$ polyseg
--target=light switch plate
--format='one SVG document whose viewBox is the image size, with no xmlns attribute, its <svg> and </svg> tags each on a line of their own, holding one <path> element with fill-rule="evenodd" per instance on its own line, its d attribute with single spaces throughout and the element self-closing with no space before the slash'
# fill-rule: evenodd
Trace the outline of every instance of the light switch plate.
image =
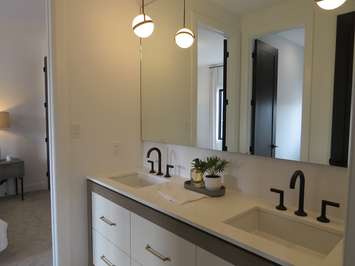
<svg viewBox="0 0 355 266">
<path fill-rule="evenodd" d="M 71 124 L 70 134 L 72 139 L 80 139 L 81 135 L 81 128 L 80 124 Z"/>
</svg>

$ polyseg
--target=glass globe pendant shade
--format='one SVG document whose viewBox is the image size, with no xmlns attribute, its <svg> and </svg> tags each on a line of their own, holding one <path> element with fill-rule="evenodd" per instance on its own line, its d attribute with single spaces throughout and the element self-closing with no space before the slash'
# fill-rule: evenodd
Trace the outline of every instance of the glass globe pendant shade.
<svg viewBox="0 0 355 266">
<path fill-rule="evenodd" d="M 175 40 L 177 45 L 181 48 L 185 49 L 191 47 L 193 44 L 195 39 L 195 35 L 194 34 L 190 29 L 186 28 L 182 28 L 176 33 Z"/>
<path fill-rule="evenodd" d="M 332 10 L 337 8 L 344 4 L 347 1 L 345 0 L 322 0 L 318 1 L 316 0 L 319 7 L 326 10 Z"/>
<path fill-rule="evenodd" d="M 133 21 L 132 24 L 132 28 L 134 32 L 138 37 L 143 38 L 148 38 L 153 33 L 154 29 L 154 23 L 152 19 L 148 16 L 144 14 L 139 14 L 141 15 L 136 16 Z"/>
</svg>

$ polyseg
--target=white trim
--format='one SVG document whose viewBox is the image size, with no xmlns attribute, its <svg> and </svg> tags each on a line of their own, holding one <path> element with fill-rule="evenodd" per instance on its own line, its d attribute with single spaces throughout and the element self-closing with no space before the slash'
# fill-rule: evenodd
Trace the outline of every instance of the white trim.
<svg viewBox="0 0 355 266">
<path fill-rule="evenodd" d="M 353 79 L 352 100 L 351 133 L 351 139 L 349 165 L 349 175 L 348 206 L 347 212 L 346 231 L 345 238 L 344 261 L 344 266 L 353 266 L 355 261 L 355 253 L 353 252 L 355 247 L 355 134 L 353 134 L 355 131 L 355 94 L 355 86 L 354 82 L 355 78 L 355 68 L 354 70 Z M 355 66 L 355 59 L 354 61 L 354 68 Z M 354 45 L 355 47 L 355 40 Z"/>
<path fill-rule="evenodd" d="M 30 192 L 44 190 L 48 189 L 47 182 L 47 180 L 43 180 L 43 181 L 32 183 L 26 183 L 25 181 L 24 188 L 24 192 Z M 20 182 L 19 183 L 20 185 Z"/>
<path fill-rule="evenodd" d="M 56 195 L 54 175 L 55 171 L 53 165 L 54 165 L 53 138 L 53 132 L 52 128 L 53 120 L 53 96 L 52 69 L 52 58 L 53 54 L 52 43 L 52 0 L 46 0 L 46 6 L 47 4 L 46 13 L 48 47 L 47 69 L 48 81 L 48 115 L 49 131 L 48 142 L 50 147 L 49 150 L 49 159 L 50 157 L 49 168 L 50 166 L 49 172 L 51 173 L 50 177 L 51 205 L 51 224 L 52 246 L 52 262 L 53 266 L 59 266 L 57 259 L 58 250 L 57 235 L 57 226 L 56 199 Z"/>
</svg>

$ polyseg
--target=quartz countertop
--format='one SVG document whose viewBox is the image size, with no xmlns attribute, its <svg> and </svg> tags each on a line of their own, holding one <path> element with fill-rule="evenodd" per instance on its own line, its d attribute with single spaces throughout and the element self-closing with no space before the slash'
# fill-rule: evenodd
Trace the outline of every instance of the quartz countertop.
<svg viewBox="0 0 355 266">
<path fill-rule="evenodd" d="M 328 256 L 318 256 L 313 253 L 291 248 L 261 237 L 233 227 L 225 223 L 225 221 L 254 208 L 261 208 L 272 211 L 276 211 L 274 207 L 260 199 L 249 196 L 234 189 L 227 188 L 225 196 L 220 198 L 205 198 L 192 202 L 181 205 L 170 202 L 162 197 L 158 192 L 160 187 L 165 183 L 141 188 L 134 188 L 115 181 L 112 177 L 124 176 L 128 174 L 120 174 L 92 177 L 88 177 L 89 180 L 159 211 L 218 237 L 233 244 L 265 258 L 282 265 L 309 266 L 342 266 L 343 240 L 338 244 Z M 309 216 L 304 218 L 298 218 L 317 227 L 324 228 L 328 230 L 343 233 L 344 231 L 344 225 L 341 221 L 333 222 L 329 224 L 321 224 L 316 221 L 317 214 L 309 212 Z M 182 187 L 185 179 L 181 177 L 174 177 L 169 180 L 169 187 Z M 289 210 L 281 213 L 287 216 L 294 217 L 293 211 L 297 208 L 288 205 Z"/>
</svg>

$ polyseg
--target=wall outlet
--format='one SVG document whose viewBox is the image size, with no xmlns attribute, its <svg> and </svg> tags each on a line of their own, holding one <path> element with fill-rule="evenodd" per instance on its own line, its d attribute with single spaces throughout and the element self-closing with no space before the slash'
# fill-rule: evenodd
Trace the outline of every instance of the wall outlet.
<svg viewBox="0 0 355 266">
<path fill-rule="evenodd" d="M 117 142 L 114 142 L 112 147 L 113 149 L 113 154 L 114 156 L 118 156 L 120 152 L 121 147 L 121 143 Z"/>
</svg>

